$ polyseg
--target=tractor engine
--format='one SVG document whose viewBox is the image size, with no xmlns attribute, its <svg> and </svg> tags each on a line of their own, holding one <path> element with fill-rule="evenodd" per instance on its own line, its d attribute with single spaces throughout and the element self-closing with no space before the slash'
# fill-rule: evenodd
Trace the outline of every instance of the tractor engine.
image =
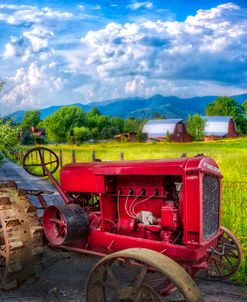
<svg viewBox="0 0 247 302">
<path fill-rule="evenodd" d="M 105 178 L 106 188 L 106 194 L 101 197 L 105 208 L 114 206 L 113 211 L 106 211 L 105 218 L 103 222 L 105 229 L 110 232 L 136 237 L 157 240 L 174 241 L 181 231 L 181 224 L 179 214 L 182 210 L 182 205 L 180 201 L 180 192 L 182 184 L 182 180 L 180 176 L 161 176 L 139 175 L 131 176 L 127 175 L 119 176 L 108 176 Z"/>
</svg>

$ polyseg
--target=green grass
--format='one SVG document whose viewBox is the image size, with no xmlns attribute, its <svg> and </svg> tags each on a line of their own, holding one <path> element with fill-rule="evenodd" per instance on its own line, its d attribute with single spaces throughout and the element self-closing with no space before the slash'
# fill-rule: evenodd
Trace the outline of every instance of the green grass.
<svg viewBox="0 0 247 302">
<path fill-rule="evenodd" d="M 76 150 L 76 161 L 92 161 L 92 150 L 96 151 L 96 157 L 104 161 L 115 160 L 119 160 L 120 156 L 120 152 L 124 152 L 124 160 L 145 159 L 176 158 L 180 157 L 181 153 L 186 153 L 189 157 L 201 153 L 215 159 L 219 166 L 224 177 L 223 182 L 222 222 L 228 228 L 235 233 L 241 242 L 243 248 L 247 253 L 247 160 L 247 138 L 239 138 L 235 139 L 207 142 L 177 143 L 169 143 L 165 142 L 159 143 L 120 143 L 114 142 L 91 144 L 84 144 L 80 146 L 58 145 L 50 145 L 46 146 L 58 154 L 61 149 L 63 153 L 63 164 L 71 163 L 72 157 L 72 150 Z M 246 257 L 240 271 L 237 276 L 238 281 L 247 285 L 247 259 Z M 59 172 L 56 172 L 57 179 Z"/>
</svg>

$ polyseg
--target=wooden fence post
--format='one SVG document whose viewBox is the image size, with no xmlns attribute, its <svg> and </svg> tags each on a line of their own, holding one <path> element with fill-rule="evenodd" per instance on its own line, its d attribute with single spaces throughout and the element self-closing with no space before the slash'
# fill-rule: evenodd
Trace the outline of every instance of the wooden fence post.
<svg viewBox="0 0 247 302">
<path fill-rule="evenodd" d="M 62 155 L 63 157 L 62 152 L 62 151 L 60 148 L 59 153 L 59 163 L 61 168 L 63 165 L 63 160 Z"/>
<path fill-rule="evenodd" d="M 76 157 L 75 150 L 72 150 L 72 163 L 76 163 Z"/>
<path fill-rule="evenodd" d="M 96 157 L 96 153 L 94 149 L 92 152 L 92 162 L 95 162 Z"/>
<path fill-rule="evenodd" d="M 120 152 L 120 160 L 123 161 L 124 159 L 124 152 Z"/>
</svg>

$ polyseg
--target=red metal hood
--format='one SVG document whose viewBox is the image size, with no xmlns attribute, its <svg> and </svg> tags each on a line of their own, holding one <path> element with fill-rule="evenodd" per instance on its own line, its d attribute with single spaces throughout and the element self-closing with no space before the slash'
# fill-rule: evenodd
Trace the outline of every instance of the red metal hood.
<svg viewBox="0 0 247 302">
<path fill-rule="evenodd" d="M 213 173 L 220 177 L 222 176 L 218 166 L 214 160 L 205 156 L 197 156 L 189 158 L 169 159 L 127 161 L 105 162 L 80 163 L 66 165 L 61 169 L 60 176 L 60 180 L 63 191 L 78 192 L 93 192 L 104 193 L 104 175 L 178 175 L 188 171 L 197 170 L 206 173 Z"/>
</svg>

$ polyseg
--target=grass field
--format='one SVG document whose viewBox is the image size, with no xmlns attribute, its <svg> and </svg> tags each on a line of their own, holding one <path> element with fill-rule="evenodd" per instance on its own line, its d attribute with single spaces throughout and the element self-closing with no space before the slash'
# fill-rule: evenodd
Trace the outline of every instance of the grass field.
<svg viewBox="0 0 247 302">
<path fill-rule="evenodd" d="M 72 157 L 71 153 L 74 149 L 76 153 L 76 161 L 92 161 L 92 151 L 96 151 L 96 157 L 104 161 L 115 160 L 119 160 L 120 156 L 120 152 L 124 152 L 124 160 L 145 159 L 176 158 L 180 157 L 181 153 L 186 153 L 189 157 L 201 153 L 215 159 L 219 166 L 223 175 L 223 194 L 222 217 L 222 224 L 232 230 L 240 240 L 245 251 L 247 252 L 247 161 L 247 138 L 240 138 L 236 139 L 207 142 L 177 143 L 169 143 L 165 142 L 159 143 L 120 143 L 114 142 L 91 144 L 84 144 L 80 146 L 56 145 L 45 145 L 50 148 L 58 154 L 61 149 L 63 153 L 63 164 L 71 163 Z M 237 278 L 242 284 L 247 284 L 247 259 L 246 257 Z M 58 171 L 55 176 L 58 177 Z"/>
</svg>

